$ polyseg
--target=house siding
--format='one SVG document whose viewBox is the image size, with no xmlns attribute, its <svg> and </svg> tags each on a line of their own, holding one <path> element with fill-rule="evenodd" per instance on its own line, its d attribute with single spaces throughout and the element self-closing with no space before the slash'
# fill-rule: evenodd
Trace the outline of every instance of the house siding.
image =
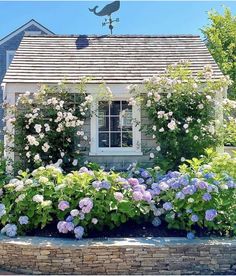
<svg viewBox="0 0 236 276">
<path fill-rule="evenodd" d="M 24 31 L 21 32 L 17 34 L 13 37 L 8 40 L 4 43 L 0 45 L 0 83 L 2 83 L 2 81 L 6 73 L 6 55 L 7 51 L 15 51 L 17 50 L 24 35 L 25 31 L 41 31 L 43 35 L 44 34 L 47 34 L 41 30 L 43 29 L 41 29 L 36 26 L 32 24 L 31 26 L 25 28 Z M 0 87 L 0 140 L 3 140 L 3 131 L 2 133 L 3 127 L 3 123 L 2 119 L 3 119 L 4 112 L 2 108 L 3 96 L 3 91 L 1 85 Z"/>
</svg>

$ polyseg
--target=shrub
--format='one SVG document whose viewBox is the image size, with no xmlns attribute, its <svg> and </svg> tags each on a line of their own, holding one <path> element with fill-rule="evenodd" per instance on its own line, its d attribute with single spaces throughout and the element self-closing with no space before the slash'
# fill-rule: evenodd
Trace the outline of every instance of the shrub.
<svg viewBox="0 0 236 276">
<path fill-rule="evenodd" d="M 145 185 L 141 185 L 136 178 L 123 178 L 118 174 L 113 172 L 93 171 L 83 167 L 78 171 L 63 175 L 59 169 L 51 166 L 37 168 L 31 174 L 23 173 L 17 178 L 11 179 L 10 182 L 3 187 L 3 194 L 0 206 L 0 211 L 1 223 L 5 226 L 1 232 L 15 236 L 16 232 L 22 234 L 31 229 L 43 228 L 52 222 L 58 222 L 58 232 L 63 233 L 74 232 L 77 238 L 81 238 L 84 232 L 94 229 L 101 230 L 105 227 L 114 228 L 129 220 L 142 220 L 151 215 L 151 203 L 152 197 L 150 191 L 147 190 Z"/>
<path fill-rule="evenodd" d="M 79 149 L 83 140 L 88 140 L 83 130 L 84 122 L 89 115 L 89 109 L 92 97 L 86 95 L 84 87 L 84 80 L 77 88 L 76 93 L 72 94 L 69 87 L 64 84 L 53 86 L 44 86 L 36 93 L 27 92 L 19 96 L 15 105 L 8 108 L 8 114 L 5 119 L 10 121 L 13 125 L 15 129 L 15 133 L 14 137 L 8 131 L 7 135 L 14 139 L 15 146 L 12 150 L 20 157 L 21 162 L 20 167 L 24 169 L 28 168 L 32 170 L 42 165 L 46 165 L 58 162 L 64 169 L 68 170 L 72 167 L 77 167 L 78 162 L 81 158 Z"/>
<path fill-rule="evenodd" d="M 224 145 L 229 146 L 236 146 L 236 101 L 228 100 L 228 99 L 224 101 L 224 120 L 223 131 Z"/>
<path fill-rule="evenodd" d="M 163 204 L 162 207 L 165 211 L 164 219 L 168 222 L 168 228 L 183 229 L 189 231 L 195 231 L 197 227 L 223 235 L 228 234 L 236 234 L 236 227 L 235 229 L 236 216 L 235 210 L 236 204 L 236 159 L 231 157 L 227 154 L 221 156 L 216 154 L 211 150 L 207 150 L 208 155 L 198 159 L 195 158 L 189 162 L 190 166 L 182 165 L 180 172 L 170 172 L 161 178 L 156 185 L 160 192 L 156 202 Z M 168 210 L 165 206 L 168 201 Z"/>
<path fill-rule="evenodd" d="M 218 110 L 220 104 L 215 98 L 217 90 L 222 92 L 229 82 L 226 77 L 219 80 L 212 80 L 212 74 L 213 72 L 210 66 L 205 66 L 202 72 L 200 72 L 196 77 L 190 69 L 188 63 L 179 63 L 168 67 L 166 73 L 160 76 L 155 76 L 145 81 L 144 88 L 135 86 L 131 87 L 131 92 L 134 97 L 130 100 L 140 102 L 146 113 L 151 123 L 144 127 L 149 135 L 150 133 L 156 141 L 157 146 L 155 152 L 151 152 L 150 156 L 155 158 L 156 163 L 164 169 L 176 169 L 181 162 L 194 157 L 199 157 L 204 151 L 204 149 L 210 146 L 216 146 L 219 142 L 219 137 L 215 130 L 215 106 Z"/>
</svg>

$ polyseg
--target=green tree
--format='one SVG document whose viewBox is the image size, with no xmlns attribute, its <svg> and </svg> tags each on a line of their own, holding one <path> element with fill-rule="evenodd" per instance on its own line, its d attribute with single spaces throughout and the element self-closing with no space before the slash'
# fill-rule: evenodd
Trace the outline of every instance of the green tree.
<svg viewBox="0 0 236 276">
<path fill-rule="evenodd" d="M 207 46 L 210 52 L 218 64 L 223 73 L 229 75 L 233 83 L 228 91 L 228 96 L 232 99 L 236 99 L 236 16 L 232 14 L 230 8 L 224 7 L 224 12 L 222 15 L 214 10 L 212 10 L 208 13 L 210 22 L 208 26 L 203 27 L 202 32 L 206 39 Z"/>
</svg>

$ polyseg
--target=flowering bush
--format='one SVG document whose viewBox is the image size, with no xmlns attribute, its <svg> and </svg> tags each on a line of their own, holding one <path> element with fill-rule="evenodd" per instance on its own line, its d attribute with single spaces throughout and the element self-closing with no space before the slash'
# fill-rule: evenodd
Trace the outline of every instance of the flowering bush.
<svg viewBox="0 0 236 276">
<path fill-rule="evenodd" d="M 150 157 L 155 159 L 157 164 L 161 165 L 165 169 L 171 169 L 176 168 L 179 164 L 187 159 L 200 156 L 204 151 L 204 149 L 210 146 L 216 146 L 219 140 L 215 130 L 215 108 L 219 108 L 220 103 L 216 101 L 216 91 L 222 92 L 229 82 L 228 78 L 223 78 L 219 80 L 212 79 L 212 70 L 210 66 L 205 66 L 203 70 L 195 77 L 189 68 L 189 63 L 180 63 L 168 67 L 166 73 L 160 76 L 155 76 L 145 81 L 144 88 L 131 86 L 131 92 L 133 95 L 132 101 L 139 101 L 143 106 L 151 123 L 145 127 L 148 134 L 151 134 L 156 141 L 157 145 L 155 152 L 151 152 Z"/>
<path fill-rule="evenodd" d="M 235 234 L 236 230 L 235 226 L 236 218 L 235 210 L 236 204 L 236 158 L 232 158 L 228 154 L 220 155 L 215 153 L 210 149 L 205 152 L 208 154 L 200 159 L 195 158 L 189 162 L 190 166 L 182 165 L 179 172 L 170 172 L 161 179 L 159 183 L 160 186 L 167 184 L 164 192 L 160 191 L 160 200 L 164 202 L 167 201 L 171 202 L 171 209 L 165 216 L 165 220 L 169 223 L 169 227 L 179 229 L 192 230 L 196 230 L 196 226 L 222 234 Z"/>
<path fill-rule="evenodd" d="M 89 107 L 93 97 L 85 95 L 84 88 L 84 82 L 82 82 L 74 94 L 70 93 L 70 89 L 66 85 L 62 84 L 57 86 L 44 86 L 36 93 L 27 92 L 19 96 L 15 105 L 8 109 L 9 113 L 5 119 L 11 122 L 15 128 L 14 142 L 15 146 L 13 150 L 18 154 L 22 162 L 21 167 L 33 169 L 43 165 L 51 164 L 56 162 L 65 169 L 77 166 L 80 155 L 79 149 L 81 145 L 81 140 L 87 140 L 83 130 L 84 121 L 89 114 Z M 13 135 L 8 132 L 7 135 Z"/>
<path fill-rule="evenodd" d="M 9 183 L 3 186 L 3 195 L 1 196 L 0 213 L 0 220 L 3 226 L 2 233 L 6 233 L 9 236 L 13 236 L 17 233 L 21 234 L 31 229 L 43 228 L 52 222 L 57 222 L 58 231 L 65 234 L 69 232 L 73 232 L 76 238 L 81 238 L 85 232 L 94 228 L 100 230 L 106 226 L 112 229 L 131 219 L 136 220 L 143 219 L 151 214 L 151 209 L 152 197 L 151 192 L 147 190 L 147 186 L 139 183 L 138 179 L 130 177 L 126 179 L 113 172 L 93 171 L 83 167 L 78 171 L 63 175 L 60 169 L 50 166 L 37 168 L 31 174 L 23 173 L 17 178 L 11 179 Z"/>
<path fill-rule="evenodd" d="M 208 150 L 208 155 L 202 158 L 189 161 L 190 167 L 182 164 L 180 172 L 174 171 L 163 175 L 157 166 L 153 169 L 139 169 L 133 168 L 125 175 L 113 172 L 105 172 L 101 170 L 93 170 L 83 167 L 76 171 L 63 175 L 60 169 L 53 166 L 41 167 L 35 170 L 30 174 L 24 172 L 18 177 L 10 180 L 2 189 L 0 209 L 0 220 L 3 227 L 1 232 L 11 237 L 35 229 L 42 228 L 51 223 L 56 223 L 58 232 L 63 234 L 72 233 L 79 239 L 93 229 L 101 230 L 105 227 L 112 229 L 130 220 L 141 221 L 150 220 L 155 227 L 159 227 L 164 219 L 167 223 L 169 228 L 183 229 L 189 231 L 188 238 L 193 238 L 198 227 L 221 234 L 235 234 L 235 228 L 236 216 L 235 212 L 236 200 L 236 158 L 232 158 L 228 155 L 219 156 Z M 222 170 L 219 164 L 223 164 Z"/>
</svg>

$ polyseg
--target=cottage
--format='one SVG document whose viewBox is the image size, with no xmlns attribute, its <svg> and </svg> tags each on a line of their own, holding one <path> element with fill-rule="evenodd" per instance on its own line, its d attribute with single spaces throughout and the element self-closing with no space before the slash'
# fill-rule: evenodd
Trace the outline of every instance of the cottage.
<svg viewBox="0 0 236 276">
<path fill-rule="evenodd" d="M 86 126 L 86 132 L 90 142 L 89 146 L 84 149 L 88 160 L 97 162 L 108 167 L 115 166 L 122 169 L 133 161 L 145 163 L 150 162 L 147 149 L 154 146 L 154 140 L 140 131 L 140 127 L 132 123 L 132 118 L 144 124 L 148 123 L 144 113 L 137 107 L 128 106 L 129 95 L 127 85 L 132 84 L 142 84 L 144 78 L 163 73 L 167 65 L 177 62 L 184 59 L 191 61 L 191 68 L 195 75 L 205 64 L 210 64 L 214 71 L 214 79 L 222 76 L 221 72 L 199 36 L 187 35 L 165 36 L 139 36 L 135 35 L 101 36 L 61 36 L 55 35 L 47 36 L 37 35 L 35 36 L 25 36 L 20 45 L 3 81 L 4 95 L 8 102 L 14 103 L 18 94 L 27 91 L 36 92 L 39 86 L 45 84 L 56 84 L 65 79 L 73 86 L 86 76 L 92 77 L 87 86 L 87 92 L 95 96 L 98 91 L 98 84 L 105 82 L 113 94 L 112 104 L 107 103 L 99 108 L 94 109 L 100 111 L 88 120 Z M 128 109 L 128 114 L 123 123 L 119 123 L 119 116 L 123 109 Z M 100 105 L 99 101 L 96 107 Z"/>
</svg>

